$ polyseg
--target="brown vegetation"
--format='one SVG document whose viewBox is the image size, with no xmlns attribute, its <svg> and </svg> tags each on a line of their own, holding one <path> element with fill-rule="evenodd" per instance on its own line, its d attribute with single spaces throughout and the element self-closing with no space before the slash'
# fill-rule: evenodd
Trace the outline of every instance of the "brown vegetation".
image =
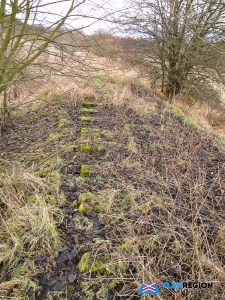
<svg viewBox="0 0 225 300">
<path fill-rule="evenodd" d="M 85 38 L 81 32 L 77 32 L 81 44 L 89 51 L 74 51 L 71 41 L 75 42 L 77 35 L 62 34 L 65 52 L 53 45 L 37 61 L 37 65 L 26 67 L 20 75 L 23 80 L 13 83 L 7 91 L 12 121 L 1 137 L 0 198 L 1 219 L 0 224 L 0 265 L 1 271 L 0 296 L 4 299 L 75 299 L 140 299 L 146 296 L 137 296 L 137 290 L 142 281 L 217 281 L 212 290 L 198 296 L 224 299 L 225 289 L 219 282 L 224 280 L 224 251 L 225 247 L 224 210 L 225 189 L 224 150 L 225 119 L 220 101 L 210 101 L 214 96 L 213 90 L 199 89 L 199 95 L 195 97 L 198 86 L 193 89 L 183 89 L 169 104 L 158 87 L 156 78 L 140 64 L 135 51 L 125 55 L 127 47 L 134 50 L 136 46 L 142 46 L 140 40 L 130 38 L 126 39 L 101 34 Z M 194 299 L 191 293 L 187 296 L 166 291 L 157 299 Z M 91 111 L 87 108 L 91 101 L 98 105 L 97 109 Z M 88 124 L 81 122 L 81 117 L 91 120 Z M 216 135 L 211 137 L 203 128 Z M 100 47 L 103 38 L 106 48 Z M 43 67 L 48 60 L 48 68 Z"/>
<path fill-rule="evenodd" d="M 7 167 L 7 171 L 1 169 L 1 176 L 4 215 L 3 240 L 10 251 L 5 248 L 3 274 L 2 295 L 5 299 L 22 297 L 36 292 L 36 299 L 95 299 L 105 299 L 109 297 L 116 299 L 140 299 L 136 291 L 143 280 L 168 281 L 202 281 L 223 280 L 224 274 L 223 266 L 224 238 L 223 228 L 225 179 L 223 166 L 224 156 L 223 146 L 204 132 L 197 129 L 191 121 L 178 110 L 157 98 L 144 80 L 141 84 L 137 79 L 118 77 L 119 71 L 116 76 L 96 75 L 82 86 L 77 86 L 63 77 L 57 76 L 52 78 L 36 91 L 35 98 L 20 110 L 20 115 L 14 116 L 10 133 L 4 133 L 1 143 L 2 158 L 22 161 L 28 170 L 23 171 Z M 95 121 L 87 126 L 91 131 L 84 130 L 81 138 L 80 108 L 83 101 L 94 101 L 100 104 L 95 113 Z M 78 210 L 76 201 L 89 192 L 97 199 L 97 211 L 85 212 L 85 208 Z M 42 220 L 36 210 L 48 212 L 51 231 L 40 233 Z M 27 269 L 21 264 L 25 256 L 16 256 L 17 251 L 25 252 L 32 248 L 33 261 L 26 260 L 26 264 L 36 263 Z M 224 297 L 224 291 L 221 284 L 215 284 L 213 290 L 209 292 L 216 297 Z M 99 149 L 100 144 L 104 151 L 81 152 L 81 143 L 93 145 L 92 149 Z M 81 165 L 90 165 L 92 172 L 84 177 L 80 176 Z M 181 295 L 165 293 L 158 299 L 184 299 Z M 29 211 L 30 208 L 38 219 L 38 229 L 25 220 L 34 220 Z M 10 234 L 22 242 L 17 249 L 7 234 L 11 225 Z M 46 247 L 42 247 L 43 257 L 37 254 L 43 238 L 46 239 Z M 55 224 L 62 239 L 59 244 L 58 235 L 50 236 L 56 231 Z M 14 281 L 14 271 L 22 275 Z M 181 98 L 182 109 L 189 109 Z M 10 260 L 5 253 L 13 253 Z M 55 246 L 60 255 L 54 254 Z M 63 211 L 64 223 L 60 220 Z M 33 237 L 37 234 L 39 238 L 34 241 Z M 191 109 L 196 113 L 195 104 Z M 14 194 L 10 194 L 12 185 Z M 193 299 L 191 294 L 186 299 Z M 86 206 L 90 209 L 90 203 Z"/>
</svg>

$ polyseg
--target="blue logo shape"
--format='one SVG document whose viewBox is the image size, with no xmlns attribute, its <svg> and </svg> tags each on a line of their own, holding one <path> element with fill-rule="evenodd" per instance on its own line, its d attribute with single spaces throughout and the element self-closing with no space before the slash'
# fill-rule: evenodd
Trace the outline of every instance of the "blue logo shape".
<svg viewBox="0 0 225 300">
<path fill-rule="evenodd" d="M 148 283 L 141 283 L 143 284 L 139 287 L 138 292 L 138 294 L 151 295 L 153 295 L 160 294 L 160 290 L 158 286 L 157 287 L 156 283 L 146 282 Z"/>
<path fill-rule="evenodd" d="M 162 288 L 173 289 L 182 289 L 183 287 L 183 283 L 181 282 L 174 282 L 171 284 L 167 282 L 162 282 L 162 284 L 161 282 Z"/>
</svg>

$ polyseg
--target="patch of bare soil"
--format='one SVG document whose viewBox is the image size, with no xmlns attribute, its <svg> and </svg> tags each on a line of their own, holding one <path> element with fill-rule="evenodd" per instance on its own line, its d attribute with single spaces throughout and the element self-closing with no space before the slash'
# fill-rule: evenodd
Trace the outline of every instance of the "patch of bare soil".
<svg viewBox="0 0 225 300">
<path fill-rule="evenodd" d="M 40 286 L 40 290 L 36 292 L 36 299 L 140 299 L 136 291 L 143 281 L 208 281 L 223 280 L 225 259 L 224 255 L 225 239 L 224 232 L 225 210 L 225 154 L 212 138 L 194 127 L 184 123 L 180 117 L 173 114 L 160 101 L 154 113 L 141 116 L 127 105 L 117 106 L 100 104 L 97 108 L 98 112 L 94 114 L 95 120 L 87 125 L 81 122 L 80 105 L 64 106 L 71 122 L 67 127 L 74 133 L 62 135 L 60 139 L 47 142 L 47 138 L 59 121 L 58 108 L 54 111 L 54 107 L 46 106 L 45 111 L 46 115 L 39 115 L 35 118 L 31 110 L 23 121 L 15 119 L 10 131 L 4 135 L 1 141 L 1 155 L 6 159 L 16 158 L 23 162 L 29 157 L 29 146 L 38 142 L 46 143 L 46 151 L 58 152 L 63 162 L 60 167 L 62 179 L 61 189 L 67 198 L 67 202 L 61 206 L 65 217 L 59 228 L 63 245 L 58 257 L 39 257 L 36 262 L 40 271 L 35 276 Z M 85 253 L 89 253 L 101 260 L 103 255 L 109 260 L 122 260 L 126 266 L 120 279 L 115 269 L 99 271 L 90 266 L 82 271 L 79 263 Z M 80 212 L 73 202 L 83 193 L 89 192 L 97 195 L 100 200 L 100 211 Z M 98 130 L 88 141 L 95 145 L 100 145 L 105 151 L 81 151 L 80 146 L 83 141 L 80 136 L 81 128 L 86 128 Z M 181 297 L 165 290 L 163 299 L 203 299 L 202 295 Z M 110 289 L 106 283 L 107 290 L 104 295 L 103 289 L 105 277 L 116 278 L 117 283 Z M 63 151 L 60 145 L 72 142 L 73 138 L 76 146 L 72 152 Z M 83 164 L 91 166 L 92 172 L 86 176 L 80 176 L 81 167 Z M 222 299 L 224 295 L 223 287 L 219 286 L 213 290 L 218 299 Z M 106 241 L 108 246 L 103 246 Z"/>
</svg>

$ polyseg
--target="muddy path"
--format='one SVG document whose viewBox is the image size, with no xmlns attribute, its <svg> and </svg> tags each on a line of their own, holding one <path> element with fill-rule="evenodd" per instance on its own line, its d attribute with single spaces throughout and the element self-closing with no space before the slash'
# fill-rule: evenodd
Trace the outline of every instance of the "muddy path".
<svg viewBox="0 0 225 300">
<path fill-rule="evenodd" d="M 151 115 L 140 115 L 127 105 L 119 106 L 97 103 L 93 108 L 87 102 L 65 106 L 71 122 L 68 126 L 72 131 L 68 141 L 66 135 L 47 147 L 57 149 L 57 143 L 74 142 L 76 146 L 69 152 L 59 152 L 63 163 L 59 169 L 62 180 L 60 190 L 64 192 L 67 202 L 60 206 L 65 218 L 59 226 L 62 244 L 58 257 L 39 257 L 36 261 L 39 271 L 35 276 L 40 288 L 35 295 L 35 299 L 141 299 L 136 290 L 143 280 L 173 281 L 188 280 L 198 276 L 212 280 L 218 278 L 218 274 L 206 265 L 191 264 L 194 251 L 193 244 L 212 262 L 216 260 L 218 269 L 224 266 L 223 242 L 217 242 L 221 235 L 221 227 L 225 219 L 224 205 L 225 201 L 225 154 L 214 140 L 205 133 L 190 125 L 159 102 Z M 35 134 L 23 130 L 26 120 L 14 129 L 14 136 L 5 135 L 2 141 L 2 156 L 10 158 L 25 138 L 28 145 Z M 43 139 L 49 134 L 56 121 L 54 111 L 36 121 L 37 135 L 45 123 Z M 165 292 L 164 299 L 202 299 L 201 295 L 195 298 L 191 295 L 185 298 Z M 202 234 L 202 241 L 196 241 L 194 236 Z M 217 294 L 222 296 L 223 291 L 218 288 Z M 17 153 L 21 160 L 22 147 Z M 215 257 L 210 256 L 213 248 Z M 200 272 L 204 268 L 204 275 Z"/>
</svg>

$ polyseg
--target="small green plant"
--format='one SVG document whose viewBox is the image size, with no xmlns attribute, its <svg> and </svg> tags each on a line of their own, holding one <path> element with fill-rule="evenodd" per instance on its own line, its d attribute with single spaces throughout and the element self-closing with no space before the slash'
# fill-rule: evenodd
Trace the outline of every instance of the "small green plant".
<svg viewBox="0 0 225 300">
<path fill-rule="evenodd" d="M 78 200 L 74 200 L 72 203 L 73 206 L 77 208 L 78 206 Z"/>
<path fill-rule="evenodd" d="M 91 170 L 90 166 L 86 164 L 82 164 L 84 165 L 81 165 L 80 175 L 82 176 L 86 176 L 90 175 L 92 171 Z"/>
<path fill-rule="evenodd" d="M 130 131 L 128 130 L 136 127 L 138 126 L 135 124 L 125 124 L 124 127 L 125 130 L 128 131 Z"/>
<path fill-rule="evenodd" d="M 101 145 L 95 146 L 94 146 L 89 143 L 83 143 L 80 147 L 81 152 L 91 153 L 98 152 L 104 153 L 105 151 L 105 150 Z"/>
<path fill-rule="evenodd" d="M 153 119 L 159 116 L 160 115 L 158 111 L 153 111 L 150 116 L 150 119 Z"/>
<path fill-rule="evenodd" d="M 74 179 L 72 178 L 68 178 L 66 181 L 66 185 L 70 187 L 74 187 Z"/>
<path fill-rule="evenodd" d="M 80 271 L 81 272 L 85 272 L 85 273 L 89 271 L 95 272 L 100 275 L 106 275 L 106 276 L 110 274 L 110 272 L 106 269 L 107 259 L 105 256 L 101 256 L 98 260 L 94 260 L 94 256 L 92 252 L 86 252 L 82 257 L 79 263 L 78 264 L 78 268 Z M 113 264 L 112 266 L 114 267 Z"/>
<path fill-rule="evenodd" d="M 100 175 L 97 175 L 94 179 L 94 181 L 93 179 L 94 184 L 103 183 L 104 182 L 104 178 Z"/>
<path fill-rule="evenodd" d="M 85 182 L 86 178 L 85 180 L 85 177 L 81 176 L 77 176 L 76 178 L 75 176 L 76 181 L 78 181 L 80 183 Z"/>
<path fill-rule="evenodd" d="M 87 152 L 85 153 L 89 152 L 92 152 L 93 151 L 93 147 L 89 144 L 91 143 L 83 143 L 80 147 L 80 151 L 83 152 Z"/>
<path fill-rule="evenodd" d="M 160 240 L 159 236 L 155 235 L 153 235 L 150 240 L 149 243 L 152 249 L 155 250 L 159 249 L 160 247 Z"/>
<path fill-rule="evenodd" d="M 125 81 L 124 77 L 116 76 L 118 77 L 113 78 L 114 83 L 117 84 L 121 84 L 125 82 L 126 80 Z"/>
<path fill-rule="evenodd" d="M 102 78 L 98 77 L 93 77 L 91 81 L 92 81 L 93 85 L 98 88 L 101 88 L 103 86 L 103 82 Z"/>
<path fill-rule="evenodd" d="M 61 166 L 63 161 L 60 156 L 56 155 L 45 162 L 37 173 L 39 176 L 44 177 L 49 177 L 49 178 L 54 176 L 55 177 L 60 177 L 60 175 L 55 169 L 60 167 Z"/>
<path fill-rule="evenodd" d="M 48 203 L 52 205 L 56 205 L 57 204 L 57 200 L 53 195 L 49 195 L 46 200 L 47 200 Z"/>
<path fill-rule="evenodd" d="M 149 144 L 148 148 L 152 150 L 154 150 L 161 149 L 162 145 L 155 143 L 151 143 L 153 144 Z"/>
<path fill-rule="evenodd" d="M 65 118 L 60 118 L 58 122 L 57 121 L 57 125 L 60 129 L 60 127 L 64 127 L 66 125 L 71 123 L 71 121 Z"/>
<path fill-rule="evenodd" d="M 100 145 L 99 145 L 95 147 L 94 148 L 94 152 L 106 153 L 104 152 L 106 151 L 104 147 Z"/>
<path fill-rule="evenodd" d="M 81 122 L 92 122 L 96 119 L 93 117 L 92 117 L 85 116 L 81 117 Z"/>
<path fill-rule="evenodd" d="M 84 231 L 88 231 L 92 229 L 93 227 L 93 223 L 89 218 L 82 216 L 82 218 L 80 218 L 79 216 L 75 218 L 73 218 L 73 222 L 76 229 L 79 230 Z M 84 245 L 80 245 L 78 250 L 78 254 L 85 246 Z"/>
<path fill-rule="evenodd" d="M 82 292 L 85 296 L 85 299 L 89 300 L 94 299 L 95 295 L 95 293 L 93 289 L 94 289 L 94 285 L 93 282 L 85 281 L 81 281 L 81 284 Z"/>
<path fill-rule="evenodd" d="M 85 137 L 88 136 L 89 130 L 88 128 L 81 128 L 80 133 L 81 137 Z"/>
<path fill-rule="evenodd" d="M 81 203 L 79 206 L 78 211 L 81 213 L 90 213 L 92 211 L 92 207 L 87 203 Z"/>
<path fill-rule="evenodd" d="M 70 293 L 74 293 L 75 289 L 75 287 L 71 285 L 68 285 L 67 288 L 67 292 Z"/>
<path fill-rule="evenodd" d="M 89 200 L 94 200 L 96 197 L 93 193 L 89 192 L 85 193 L 81 193 L 78 199 L 79 199 L 80 202 L 85 202 Z"/>
<path fill-rule="evenodd" d="M 115 280 L 113 280 L 109 282 L 108 286 L 109 290 L 111 290 L 115 288 L 117 285 L 118 287 L 118 282 Z"/>
</svg>

